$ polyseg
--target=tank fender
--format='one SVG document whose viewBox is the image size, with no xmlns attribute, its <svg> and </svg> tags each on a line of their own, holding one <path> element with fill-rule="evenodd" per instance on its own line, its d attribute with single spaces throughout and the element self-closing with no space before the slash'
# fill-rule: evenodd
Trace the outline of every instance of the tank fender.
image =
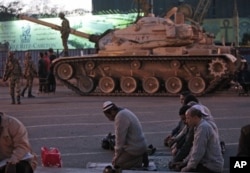
<svg viewBox="0 0 250 173">
<path fill-rule="evenodd" d="M 223 54 L 233 63 L 235 63 L 237 60 L 238 59 L 234 56 L 230 54 Z"/>
</svg>

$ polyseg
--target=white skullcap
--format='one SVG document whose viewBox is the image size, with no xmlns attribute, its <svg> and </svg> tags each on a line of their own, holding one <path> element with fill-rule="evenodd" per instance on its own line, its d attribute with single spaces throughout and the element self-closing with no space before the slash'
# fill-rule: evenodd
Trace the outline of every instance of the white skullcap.
<svg viewBox="0 0 250 173">
<path fill-rule="evenodd" d="M 209 115 L 207 111 L 205 110 L 203 105 L 197 104 L 195 105 L 193 105 L 192 108 L 199 110 L 200 110 L 202 114 L 208 116 Z"/>
</svg>

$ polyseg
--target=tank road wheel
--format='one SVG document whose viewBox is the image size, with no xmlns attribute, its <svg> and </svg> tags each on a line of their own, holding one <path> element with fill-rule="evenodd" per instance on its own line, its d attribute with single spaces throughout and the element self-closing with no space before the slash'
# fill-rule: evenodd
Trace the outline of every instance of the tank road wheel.
<svg viewBox="0 0 250 173">
<path fill-rule="evenodd" d="M 225 74 L 227 69 L 225 61 L 221 59 L 217 58 L 215 60 L 214 58 L 211 62 L 210 64 L 209 62 L 209 70 L 211 74 L 215 77 L 221 77 Z"/>
<path fill-rule="evenodd" d="M 172 77 L 168 78 L 165 82 L 165 86 L 166 90 L 170 93 L 175 94 L 181 91 L 183 85 L 181 79 L 177 77 Z"/>
<path fill-rule="evenodd" d="M 64 63 L 60 64 L 57 68 L 56 71 L 59 77 L 64 80 L 69 80 L 73 75 L 73 68 L 70 64 L 66 63 Z"/>
<path fill-rule="evenodd" d="M 88 76 L 82 76 L 78 81 L 78 87 L 81 92 L 85 93 L 89 93 L 94 90 L 94 82 L 92 78 Z"/>
<path fill-rule="evenodd" d="M 132 93 L 136 90 L 137 86 L 137 80 L 136 82 L 135 78 L 131 77 L 122 77 L 120 82 L 120 86 L 123 92 L 128 93 Z"/>
<path fill-rule="evenodd" d="M 150 94 L 152 94 L 158 91 L 160 85 L 158 79 L 154 77 L 150 77 L 146 78 L 144 81 L 143 79 L 143 85 L 142 83 L 144 91 Z"/>
<path fill-rule="evenodd" d="M 98 85 L 100 89 L 103 93 L 110 93 L 114 91 L 115 87 L 115 82 L 113 78 L 106 76 L 108 77 L 103 77 L 99 80 L 99 84 Z"/>
<path fill-rule="evenodd" d="M 131 62 L 131 69 L 136 70 L 140 69 L 141 66 L 141 62 L 139 60 L 135 60 Z"/>
<path fill-rule="evenodd" d="M 85 68 L 88 70 L 93 70 L 95 67 L 95 63 L 92 61 L 87 61 L 85 65 Z"/>
<path fill-rule="evenodd" d="M 204 78 L 198 77 L 193 77 L 190 81 L 189 79 L 188 86 L 189 90 L 193 93 L 198 94 L 202 93 L 205 89 L 206 88 L 206 84 L 204 80 L 202 79 Z"/>
<path fill-rule="evenodd" d="M 172 69 L 176 69 L 176 70 L 180 68 L 181 64 L 180 61 L 176 60 L 174 60 L 170 62 L 170 65 Z"/>
</svg>

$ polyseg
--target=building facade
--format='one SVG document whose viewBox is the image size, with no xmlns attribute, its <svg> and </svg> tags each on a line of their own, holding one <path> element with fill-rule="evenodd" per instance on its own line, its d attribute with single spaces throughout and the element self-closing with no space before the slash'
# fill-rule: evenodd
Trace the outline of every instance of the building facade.
<svg viewBox="0 0 250 173">
<path fill-rule="evenodd" d="M 93 11 L 97 12 L 100 11 L 106 11 L 106 12 L 110 11 L 110 12 L 118 10 L 126 13 L 133 9 L 137 9 L 137 3 L 135 3 L 139 0 L 105 0 L 105 4 L 103 0 L 92 0 L 93 2 Z M 211 0 L 211 3 L 207 13 L 206 18 L 228 18 L 233 17 L 234 1 L 235 0 Z M 168 10 L 175 6 L 177 6 L 183 3 L 189 4 L 194 9 L 195 9 L 199 1 L 200 0 L 153 0 L 153 10 L 156 16 L 164 16 Z M 239 17 L 250 18 L 250 1 L 248 0 L 236 0 L 239 13 Z M 151 0 L 146 1 L 151 2 Z"/>
</svg>

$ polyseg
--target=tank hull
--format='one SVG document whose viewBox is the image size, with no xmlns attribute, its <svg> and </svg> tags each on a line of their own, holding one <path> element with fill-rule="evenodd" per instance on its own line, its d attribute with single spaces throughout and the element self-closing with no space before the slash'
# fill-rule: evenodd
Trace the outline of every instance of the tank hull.
<svg viewBox="0 0 250 173">
<path fill-rule="evenodd" d="M 64 57 L 56 59 L 53 63 L 54 74 L 59 81 L 73 91 L 80 95 L 111 96 L 175 96 L 184 90 L 188 90 L 195 95 L 199 96 L 216 91 L 220 87 L 232 80 L 237 69 L 236 66 L 237 60 L 229 54 L 221 54 L 219 55 L 208 55 L 178 56 L 103 56 L 95 55 L 76 57 Z"/>
</svg>

